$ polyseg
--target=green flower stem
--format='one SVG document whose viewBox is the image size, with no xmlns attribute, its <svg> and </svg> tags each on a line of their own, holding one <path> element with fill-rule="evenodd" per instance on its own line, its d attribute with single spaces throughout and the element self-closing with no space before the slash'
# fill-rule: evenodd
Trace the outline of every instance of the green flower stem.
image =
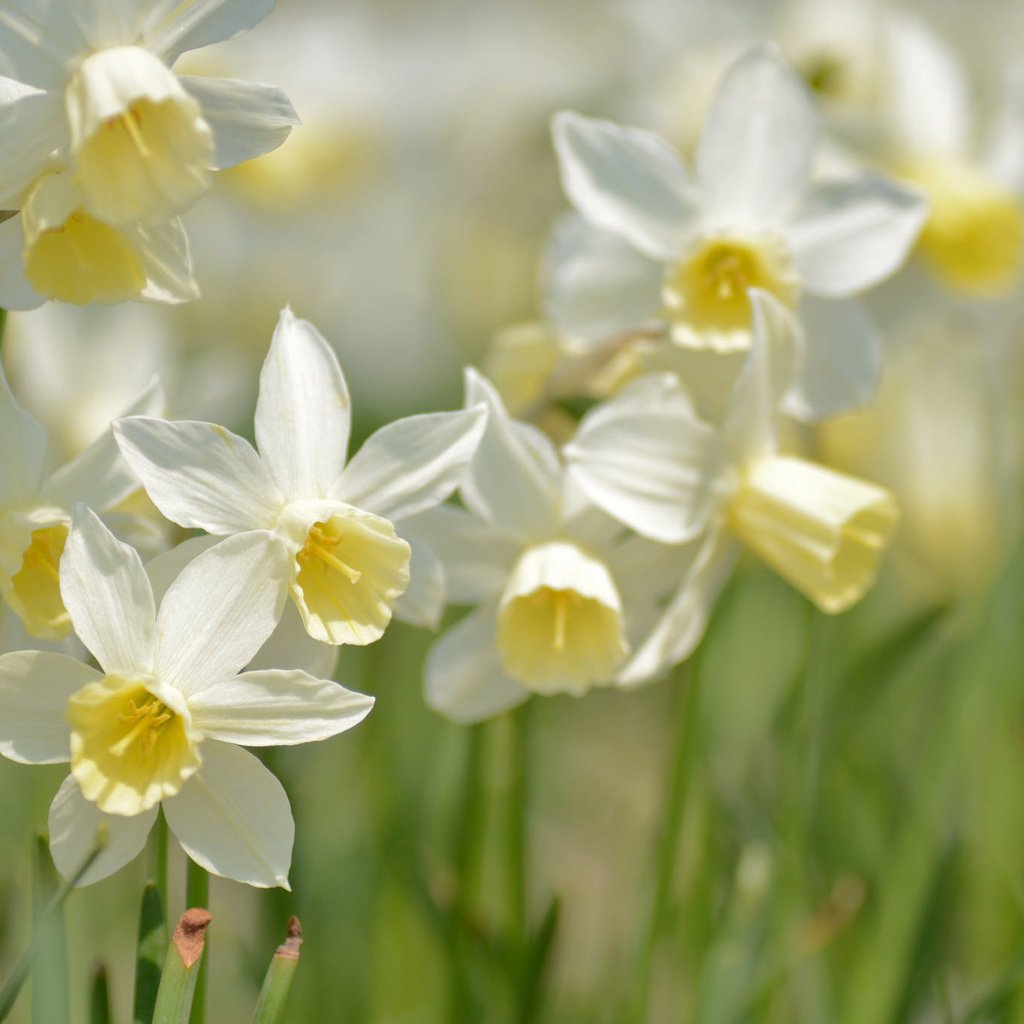
<svg viewBox="0 0 1024 1024">
<path fill-rule="evenodd" d="M 523 970 L 527 941 L 528 803 L 529 718 L 532 710 L 528 702 L 509 714 L 507 831 L 506 836 L 507 847 L 506 882 L 508 940 L 517 982 Z"/>
<path fill-rule="evenodd" d="M 3 348 L 6 338 L 6 329 L 8 317 L 8 311 L 4 308 L 0 307 L 0 354 L 2 354 Z"/>
<path fill-rule="evenodd" d="M 34 930 L 39 936 L 39 967 L 32 972 L 32 1024 L 50 1024 L 54 1021 L 68 1020 L 70 1016 L 68 986 L 68 955 L 64 916 L 61 907 L 49 920 L 44 917 L 46 907 L 59 889 L 60 881 L 52 861 L 45 835 L 36 835 L 34 846 L 33 895 Z"/>
<path fill-rule="evenodd" d="M 89 1024 L 111 1024 L 109 980 L 105 966 L 101 965 L 94 974 L 90 997 L 90 1007 Z M 57 1017 L 50 1020 L 57 1020 Z"/>
<path fill-rule="evenodd" d="M 299 919 L 293 916 L 289 920 L 286 940 L 275 952 L 266 975 L 253 1018 L 253 1024 L 277 1024 L 284 1020 L 284 1009 L 300 956 L 300 949 L 303 939 Z"/>
<path fill-rule="evenodd" d="M 0 1021 L 7 1020 L 42 944 L 50 923 L 61 914 L 63 905 L 72 890 L 90 868 L 107 843 L 106 829 L 102 828 L 97 831 L 96 844 L 74 875 L 62 883 L 53 895 L 42 914 L 37 915 L 35 927 L 31 942 L 18 960 L 0 991 Z"/>
<path fill-rule="evenodd" d="M 161 977 L 161 967 L 167 945 L 167 932 L 165 910 L 158 885 L 151 881 L 146 884 L 143 894 L 138 934 L 133 1017 L 133 1024 L 151 1024 Z"/>
<path fill-rule="evenodd" d="M 156 887 L 164 919 L 164 927 L 166 932 L 169 903 L 168 893 L 169 879 L 168 861 L 169 839 L 169 832 L 167 823 L 161 808 L 153 830 L 149 853 L 149 874 Z"/>
<path fill-rule="evenodd" d="M 189 858 L 187 864 L 186 887 L 186 904 L 191 908 L 207 908 L 209 903 L 209 874 Z M 203 956 L 199 965 L 191 1014 L 190 1024 L 204 1024 L 205 1018 L 208 965 L 208 956 Z"/>
<path fill-rule="evenodd" d="M 462 785 L 454 831 L 453 856 L 454 895 L 447 926 L 449 974 L 449 1020 L 454 1024 L 462 1024 L 472 1014 L 471 997 L 467 984 L 468 922 L 472 915 L 472 897 L 479 861 L 482 833 L 483 791 L 483 765 L 485 726 L 474 725 L 465 730 L 467 746 L 462 777 Z"/>
<path fill-rule="evenodd" d="M 634 985 L 626 1020 L 631 1024 L 646 1024 L 654 956 L 664 926 L 665 916 L 670 901 L 689 785 L 692 776 L 697 746 L 699 666 L 695 655 L 677 669 L 675 683 L 677 691 L 677 719 L 673 733 L 674 751 L 669 771 L 662 829 L 655 851 L 653 874 L 654 882 L 645 920 L 634 977 Z"/>
<path fill-rule="evenodd" d="M 177 925 L 167 952 L 153 1016 L 152 1024 L 189 1024 L 201 965 L 204 961 L 205 936 L 212 917 L 206 909 L 193 908 L 186 911 Z"/>
</svg>

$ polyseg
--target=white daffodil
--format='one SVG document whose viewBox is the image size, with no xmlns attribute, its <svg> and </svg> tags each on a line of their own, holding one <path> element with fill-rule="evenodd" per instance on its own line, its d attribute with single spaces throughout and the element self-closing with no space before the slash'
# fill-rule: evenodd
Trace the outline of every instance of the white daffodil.
<svg viewBox="0 0 1024 1024">
<path fill-rule="evenodd" d="M 655 620 L 658 600 L 672 589 L 697 553 L 694 546 L 667 547 L 632 535 L 567 485 L 564 469 L 551 442 L 533 427 L 511 420 L 492 385 L 472 370 L 466 370 L 466 402 L 485 402 L 489 414 L 484 436 L 460 490 L 464 508 L 444 507 L 422 514 L 407 524 L 412 536 L 423 540 L 442 563 L 448 600 L 477 607 L 441 637 L 428 655 L 425 680 L 426 698 L 431 707 L 460 722 L 478 721 L 527 699 L 532 694 L 585 693 L 590 687 L 615 684 L 632 648 Z M 619 466 L 622 477 L 644 485 L 645 464 Z M 672 488 L 675 481 L 653 481 L 654 489 Z"/>
<path fill-rule="evenodd" d="M 919 241 L 918 254 L 944 285 L 960 296 L 991 299 L 1004 297 L 1018 285 L 1024 272 L 1024 68 L 1015 67 L 1006 76 L 1002 106 L 986 131 L 980 131 L 967 77 L 954 52 L 922 23 L 908 14 L 890 17 L 884 46 L 888 85 L 887 100 L 876 123 L 882 127 L 882 161 L 896 174 L 921 187 L 929 199 L 930 213 Z"/>
<path fill-rule="evenodd" d="M 813 345 L 823 352 L 811 361 L 840 360 L 853 374 L 844 390 L 868 397 L 875 386 L 880 355 L 877 338 L 851 297 L 891 275 L 902 264 L 924 221 L 927 208 L 917 192 L 873 175 L 811 182 L 818 123 L 808 91 L 771 44 L 751 49 L 731 66 L 714 98 L 696 155 L 696 178 L 691 177 L 672 148 L 657 135 L 562 111 L 552 125 L 564 188 L 577 213 L 556 234 L 549 261 L 549 307 L 553 321 L 565 330 L 596 337 L 653 325 L 664 326 L 677 346 L 720 353 L 747 349 L 751 331 L 750 287 L 766 291 L 786 306 L 832 329 L 813 331 Z M 794 409 L 808 419 L 834 412 L 835 395 L 814 392 L 818 377 L 797 381 L 800 398 Z"/>
<path fill-rule="evenodd" d="M 357 724 L 371 710 L 373 699 L 299 671 L 241 671 L 274 628 L 287 581 L 282 575 L 276 589 L 255 585 L 280 542 L 266 531 L 231 539 L 197 557 L 170 586 L 158 607 L 137 552 L 117 541 L 88 508 L 78 505 L 62 562 L 62 594 L 78 636 L 96 659 L 100 670 L 62 655 L 27 650 L 0 656 L 0 753 L 24 764 L 70 763 L 71 771 L 51 805 L 49 824 L 53 857 L 62 874 L 71 874 L 96 842 L 97 828 L 105 822 L 110 840 L 82 881 L 87 884 L 111 874 L 140 852 L 160 807 L 186 853 L 208 871 L 254 885 L 286 887 L 295 825 L 281 784 L 244 746 L 290 745 L 328 738 Z"/>
<path fill-rule="evenodd" d="M 709 433 L 674 377 L 645 378 L 585 416 L 573 441 L 564 449 L 571 479 L 598 505 L 645 537 L 676 543 L 703 533 L 701 552 L 660 619 L 622 672 L 623 683 L 644 681 L 687 656 L 699 640 L 712 601 L 731 569 L 742 543 L 824 611 L 837 614 L 857 602 L 874 583 L 886 545 L 899 517 L 895 501 L 887 490 L 780 451 L 776 433 L 779 382 L 787 379 L 794 348 L 793 316 L 771 295 L 754 292 L 751 296 L 754 319 L 753 346 L 735 387 L 729 413 L 721 430 Z M 647 487 L 639 491 L 623 469 L 642 463 L 646 467 Z M 662 396 L 656 409 L 650 398 L 655 391 Z M 698 500 L 706 487 L 713 499 Z"/>
<path fill-rule="evenodd" d="M 124 503 L 140 486 L 124 463 L 109 429 L 84 452 L 55 472 L 46 474 L 47 437 L 41 425 L 17 403 L 0 369 L 0 519 L 0 594 L 30 635 L 43 639 L 58 639 L 71 633 L 71 624 L 61 598 L 58 571 L 71 520 L 71 508 L 80 501 L 106 516 L 123 532 L 142 525 L 124 509 Z M 128 413 L 156 412 L 163 402 L 158 386 L 152 385 L 133 406 Z"/>
<path fill-rule="evenodd" d="M 7 145 L 0 163 L 0 209 L 21 210 L 21 216 L 0 225 L 0 254 L 7 265 L 17 252 L 30 292 L 8 265 L 0 297 L 9 307 L 49 296 L 75 302 L 114 301 L 135 296 L 173 302 L 193 297 L 194 287 L 178 216 L 209 187 L 213 171 L 256 157 L 280 145 L 298 118 L 281 90 L 255 83 L 177 75 L 169 68 L 183 52 L 225 39 L 266 16 L 273 0 L 202 0 L 184 4 L 169 0 L 54 0 L 11 0 L 0 8 L 0 86 L 0 120 Z"/>
<path fill-rule="evenodd" d="M 393 607 L 410 585 L 410 545 L 397 534 L 394 523 L 443 502 L 455 487 L 483 432 L 484 409 L 414 416 L 394 422 L 373 434 L 346 466 L 351 414 L 347 385 L 334 352 L 314 327 L 283 311 L 261 374 L 254 427 L 259 453 L 246 441 L 215 424 L 133 417 L 117 421 L 114 430 L 122 452 L 161 512 L 173 522 L 218 536 L 270 530 L 283 542 L 277 550 L 281 564 L 267 565 L 268 582 L 283 572 L 289 580 L 291 596 L 311 637 L 329 644 L 367 644 L 379 638 L 391 620 Z M 434 569 L 425 552 L 409 598 L 411 618 L 431 621 L 440 612 Z"/>
</svg>

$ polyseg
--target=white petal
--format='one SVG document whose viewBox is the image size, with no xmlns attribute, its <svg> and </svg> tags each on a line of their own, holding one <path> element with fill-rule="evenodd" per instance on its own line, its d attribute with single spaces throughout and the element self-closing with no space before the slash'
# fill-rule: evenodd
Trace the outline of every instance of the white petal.
<svg viewBox="0 0 1024 1024">
<path fill-rule="evenodd" d="M 296 670 L 268 670 L 247 672 L 197 693 L 188 702 L 195 726 L 210 738 L 249 747 L 260 746 L 292 745 L 325 739 L 347 730 L 362 721 L 373 707 L 374 698 L 347 689 L 334 681 L 322 680 Z"/>
<path fill-rule="evenodd" d="M 698 177 L 708 199 L 711 217 L 726 226 L 745 223 L 760 225 L 779 224 L 799 198 L 810 174 L 817 133 L 817 118 L 807 90 L 773 43 L 751 48 L 729 68 L 713 100 L 699 144 L 697 159 Z"/>
<path fill-rule="evenodd" d="M 444 612 L 446 600 L 445 575 L 443 565 L 426 543 L 403 536 L 411 543 L 410 582 L 404 593 L 399 597 L 393 608 L 395 618 L 412 625 L 433 630 L 437 629 Z"/>
<path fill-rule="evenodd" d="M 140 294 L 141 298 L 149 301 L 170 304 L 178 304 L 199 298 L 199 288 L 194 276 L 188 240 L 181 219 L 176 217 L 157 225 L 136 225 L 132 229 L 137 236 L 136 244 L 142 254 L 142 268 L 146 278 L 146 285 Z"/>
<path fill-rule="evenodd" d="M 436 506 L 450 496 L 460 482 L 478 447 L 487 422 L 487 410 L 481 405 L 466 410 L 410 416 L 389 424 L 371 435 L 353 458 L 330 491 L 331 496 L 395 522 Z"/>
<path fill-rule="evenodd" d="M 741 468 L 776 451 L 778 410 L 784 394 L 792 387 L 797 367 L 803 365 L 804 334 L 797 320 L 790 311 L 771 295 L 757 288 L 749 291 L 753 317 L 753 329 L 750 349 L 734 386 L 724 426 L 726 443 L 734 463 Z"/>
<path fill-rule="evenodd" d="M 145 563 L 145 570 L 154 594 L 154 599 L 158 608 L 170 586 L 187 565 L 200 554 L 220 542 L 220 538 L 212 536 L 202 536 L 191 538 L 174 547 L 155 556 Z"/>
<path fill-rule="evenodd" d="M 146 417 L 132 417 L 115 421 L 113 430 L 121 452 L 159 510 L 170 520 L 188 528 L 202 529 L 215 534 L 227 534 L 271 527 L 283 503 L 283 498 L 264 464 L 248 442 L 220 426 L 196 421 L 168 421 Z"/>
<path fill-rule="evenodd" d="M 487 425 L 462 487 L 465 503 L 482 517 L 510 531 L 527 537 L 550 534 L 558 522 L 560 473 L 556 454 L 550 443 L 539 433 L 510 419 L 499 396 L 489 381 L 470 367 L 465 372 L 467 406 L 483 402 L 489 411 Z"/>
<path fill-rule="evenodd" d="M 1005 72 L 1004 95 L 985 147 L 983 164 L 998 181 L 1013 192 L 1019 193 L 1024 192 L 1024 64 L 1017 63 Z"/>
<path fill-rule="evenodd" d="M 419 543 L 423 542 L 442 563 L 447 601 L 456 604 L 474 604 L 487 597 L 498 597 L 504 589 L 511 569 L 522 549 L 522 540 L 461 509 L 446 506 L 429 511 L 403 524 L 403 534 L 412 541 L 414 554 Z"/>
<path fill-rule="evenodd" d="M 121 675 L 129 679 L 151 674 L 156 643 L 156 625 L 153 595 L 138 553 L 132 548 L 118 541 L 91 510 L 82 504 L 74 509 L 72 525 L 60 563 L 60 583 L 61 595 L 76 633 L 106 673 Z"/>
<path fill-rule="evenodd" d="M 467 724 L 481 721 L 524 702 L 530 695 L 530 691 L 504 674 L 500 664 L 496 644 L 496 611 L 492 605 L 474 612 L 446 631 L 430 650 L 425 667 L 425 700 L 432 709 L 459 723 Z"/>
<path fill-rule="evenodd" d="M 808 297 L 801 304 L 800 311 L 805 337 L 796 379 L 782 402 L 784 411 L 802 422 L 812 422 L 870 403 L 876 394 L 881 372 L 883 351 L 880 334 L 862 305 L 854 300 L 830 301 Z"/>
<path fill-rule="evenodd" d="M 69 729 L 64 717 L 68 700 L 78 689 L 103 677 L 94 669 L 66 655 L 36 651 L 20 651 L 0 656 L 0 753 L 14 761 L 27 764 L 63 763 L 70 759 Z"/>
<path fill-rule="evenodd" d="M 924 23 L 909 15 L 892 13 L 887 19 L 887 33 L 885 41 L 888 101 L 887 106 L 898 152 L 925 155 L 962 156 L 969 146 L 970 104 L 965 77 L 955 55 Z"/>
<path fill-rule="evenodd" d="M 864 175 L 854 180 L 815 183 L 786 232 L 804 285 L 810 293 L 833 297 L 845 297 L 872 287 L 891 275 L 905 262 L 927 217 L 927 203 L 918 191 L 873 175 Z"/>
<path fill-rule="evenodd" d="M 0 7 L 0 72 L 36 87 L 59 89 L 66 79 L 68 60 L 82 51 L 86 43 L 68 2 L 40 4 L 38 0 L 6 0 Z"/>
<path fill-rule="evenodd" d="M 698 231 L 699 198 L 677 154 L 665 140 L 652 133 L 563 111 L 553 118 L 553 137 L 565 193 L 579 212 L 591 225 L 617 234 L 653 259 L 670 260 L 677 258 Z"/>
<path fill-rule="evenodd" d="M 156 659 L 156 677 L 186 694 L 196 693 L 237 673 L 251 660 L 275 628 L 285 602 L 292 559 L 288 550 L 277 537 L 263 530 L 230 537 L 199 555 L 187 565 L 165 594 L 157 619 L 159 642 Z"/>
<path fill-rule="evenodd" d="M 698 645 L 703 637 L 714 602 L 732 571 L 738 556 L 738 545 L 730 538 L 722 534 L 710 538 L 655 626 L 637 648 L 617 677 L 618 686 L 629 687 L 639 685 L 659 676 L 670 667 L 686 659 Z"/>
<path fill-rule="evenodd" d="M 10 310 L 27 310 L 36 308 L 47 300 L 31 288 L 25 276 L 23 257 L 25 244 L 21 216 L 13 216 L 0 223 L 0 307 Z"/>
<path fill-rule="evenodd" d="M 214 168 L 221 169 L 230 167 L 272 151 L 283 143 L 293 127 L 299 124 L 299 118 L 286 95 L 278 88 L 264 84 L 237 80 L 189 76 L 178 76 L 184 87 L 200 104 L 203 116 L 214 133 Z"/>
<path fill-rule="evenodd" d="M 599 339 L 627 330 L 643 327 L 659 314 L 662 306 L 661 287 L 664 272 L 662 264 L 646 257 L 616 235 L 593 227 L 574 214 L 560 219 L 546 252 L 544 277 L 548 316 L 561 330 Z"/>
<path fill-rule="evenodd" d="M 16 401 L 0 365 L 0 456 L 0 492 L 4 506 L 10 506 L 35 496 L 40 486 L 47 439 L 45 429 Z"/>
<path fill-rule="evenodd" d="M 704 527 L 713 497 L 712 489 L 723 458 L 713 430 L 699 419 L 675 377 L 668 375 L 652 375 L 637 381 L 612 400 L 599 404 L 585 415 L 573 440 L 563 449 L 571 478 L 600 508 L 640 534 L 665 543 L 679 543 L 696 535 Z"/>
<path fill-rule="evenodd" d="M 294 823 L 286 794 L 279 781 L 251 754 L 231 744 L 205 740 L 201 748 L 203 764 L 178 795 L 163 802 L 164 813 L 171 829 L 188 856 L 211 873 L 259 887 L 289 887 L 287 879 L 294 837 Z"/>
<path fill-rule="evenodd" d="M 43 485 L 43 494 L 57 505 L 69 508 L 80 500 L 98 512 L 103 512 L 117 504 L 139 488 L 139 483 L 124 461 L 111 430 L 107 429 L 84 451 L 53 474 Z M 123 415 L 156 415 L 163 411 L 164 397 L 158 382 L 154 380 Z"/>
<path fill-rule="evenodd" d="M 294 602 L 289 601 L 285 605 L 279 622 L 274 631 L 247 666 L 250 670 L 289 669 L 302 671 L 318 678 L 329 678 L 333 675 L 338 659 L 339 648 L 317 640 L 308 634 L 300 614 Z"/>
<path fill-rule="evenodd" d="M 144 30 L 147 45 L 162 56 L 171 65 L 183 52 L 225 40 L 257 23 L 269 14 L 273 7 L 274 0 L 160 0 L 153 8 Z"/>
<path fill-rule="evenodd" d="M 143 849 L 160 807 L 155 806 L 141 814 L 129 817 L 106 814 L 85 798 L 73 776 L 69 775 L 58 791 L 50 807 L 48 822 L 51 855 L 58 870 L 66 878 L 73 877 L 95 848 L 101 831 L 105 834 L 106 844 L 89 869 L 80 880 L 79 885 L 89 885 L 108 877 L 135 858 Z"/>
<path fill-rule="evenodd" d="M 55 150 L 65 141 L 67 131 L 60 95 L 36 90 L 10 79 L 0 79 L 0 134 L 5 140 L 0 160 L 0 209 L 20 209 L 25 191 L 43 171 Z"/>
<path fill-rule="evenodd" d="M 313 325 L 297 318 L 288 307 L 282 312 L 261 372 L 255 422 L 255 434 L 258 448 L 271 474 L 287 498 L 325 498 L 345 466 L 351 419 L 351 405 L 346 382 L 334 351 Z"/>
</svg>

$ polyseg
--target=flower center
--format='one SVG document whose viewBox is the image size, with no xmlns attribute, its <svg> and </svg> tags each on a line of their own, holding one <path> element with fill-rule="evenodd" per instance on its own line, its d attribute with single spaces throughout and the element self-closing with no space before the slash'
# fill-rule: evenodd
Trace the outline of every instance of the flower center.
<svg viewBox="0 0 1024 1024">
<path fill-rule="evenodd" d="M 754 287 L 768 291 L 788 306 L 794 306 L 799 296 L 799 279 L 794 270 L 788 249 L 779 237 L 768 234 L 753 237 L 722 234 L 701 239 L 667 274 L 661 288 L 667 316 L 677 324 L 711 338 L 694 347 L 730 348 L 746 347 L 746 343 L 719 339 L 713 337 L 751 330 L 751 310 L 747 291 Z"/>
<path fill-rule="evenodd" d="M 210 186 L 213 151 L 212 133 L 195 100 L 186 92 L 176 77 L 155 55 L 139 47 L 116 47 L 96 52 L 81 63 L 70 83 L 65 97 L 71 131 L 77 182 L 83 193 L 86 207 L 96 217 L 114 224 L 136 223 L 157 224 L 183 211 Z"/>
<path fill-rule="evenodd" d="M 497 644 L 504 671 L 538 692 L 584 692 L 589 686 L 609 683 L 628 650 L 623 631 L 622 605 L 618 592 L 606 567 L 571 543 L 555 542 L 526 550 L 511 575 L 498 609 Z"/>
<path fill-rule="evenodd" d="M 84 795 L 106 813 L 132 816 L 179 792 L 185 781 L 199 768 L 198 736 L 193 732 L 185 704 L 166 695 L 157 695 L 145 681 L 108 676 L 84 687 L 71 697 L 66 714 L 71 730 L 71 769 Z"/>
<path fill-rule="evenodd" d="M 857 603 L 875 581 L 883 554 L 900 516 L 893 496 L 884 489 L 795 457 L 773 457 L 760 460 L 740 483 L 727 512 L 732 530 L 760 557 L 825 612 L 838 613 Z"/>
<path fill-rule="evenodd" d="M 33 530 L 30 542 L 23 555 L 20 569 L 11 578 L 8 600 L 31 636 L 49 639 L 59 639 L 71 631 L 70 619 L 63 605 L 59 587 L 59 563 L 68 534 L 68 525 L 60 524 Z"/>
<path fill-rule="evenodd" d="M 94 218 L 83 209 L 73 184 L 66 172 L 44 174 L 33 188 L 22 210 L 22 217 L 25 240 L 24 263 L 26 278 L 35 291 L 48 297 L 79 304 L 122 301 L 137 296 L 147 284 L 141 255 L 126 236 L 113 227 Z"/>
<path fill-rule="evenodd" d="M 310 526 L 296 558 L 296 572 L 291 591 L 309 634 L 326 643 L 363 645 L 378 639 L 390 621 L 394 603 L 405 590 L 409 581 L 410 547 L 396 533 L 392 524 L 386 520 L 354 508 Z"/>
<path fill-rule="evenodd" d="M 933 161 L 912 164 L 902 169 L 903 176 L 925 188 L 930 204 L 930 214 L 918 243 L 918 252 L 937 275 L 950 287 L 971 297 L 998 298 L 1006 295 L 1020 280 L 1024 266 L 1024 209 L 1018 197 L 976 167 L 951 161 Z"/>
</svg>

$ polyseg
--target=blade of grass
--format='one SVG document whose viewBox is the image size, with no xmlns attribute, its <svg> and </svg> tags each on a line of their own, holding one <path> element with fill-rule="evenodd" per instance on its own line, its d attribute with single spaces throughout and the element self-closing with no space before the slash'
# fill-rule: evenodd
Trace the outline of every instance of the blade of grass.
<svg viewBox="0 0 1024 1024">
<path fill-rule="evenodd" d="M 164 906 L 157 883 L 149 881 L 144 888 L 140 915 L 137 948 L 133 1018 L 134 1024 L 151 1024 L 161 977 L 161 967 L 167 945 L 167 932 Z"/>
<path fill-rule="evenodd" d="M 288 922 L 287 937 L 284 943 L 278 947 L 272 959 L 265 978 L 253 1018 L 253 1024 L 277 1024 L 284 1020 L 284 1009 L 300 957 L 300 950 L 303 940 L 302 930 L 298 918 L 293 916 Z"/>
<path fill-rule="evenodd" d="M 551 902 L 528 949 L 521 992 L 521 999 L 518 1019 L 520 1024 L 530 1024 L 537 1020 L 543 1004 L 543 986 L 558 925 L 561 907 L 559 897 L 554 897 Z"/>
<path fill-rule="evenodd" d="M 211 915 L 207 909 L 193 908 L 186 911 L 179 921 L 174 933 L 166 955 L 153 1016 L 152 1024 L 189 1024 L 200 966 L 203 961 L 206 931 L 211 921 Z"/>
</svg>

